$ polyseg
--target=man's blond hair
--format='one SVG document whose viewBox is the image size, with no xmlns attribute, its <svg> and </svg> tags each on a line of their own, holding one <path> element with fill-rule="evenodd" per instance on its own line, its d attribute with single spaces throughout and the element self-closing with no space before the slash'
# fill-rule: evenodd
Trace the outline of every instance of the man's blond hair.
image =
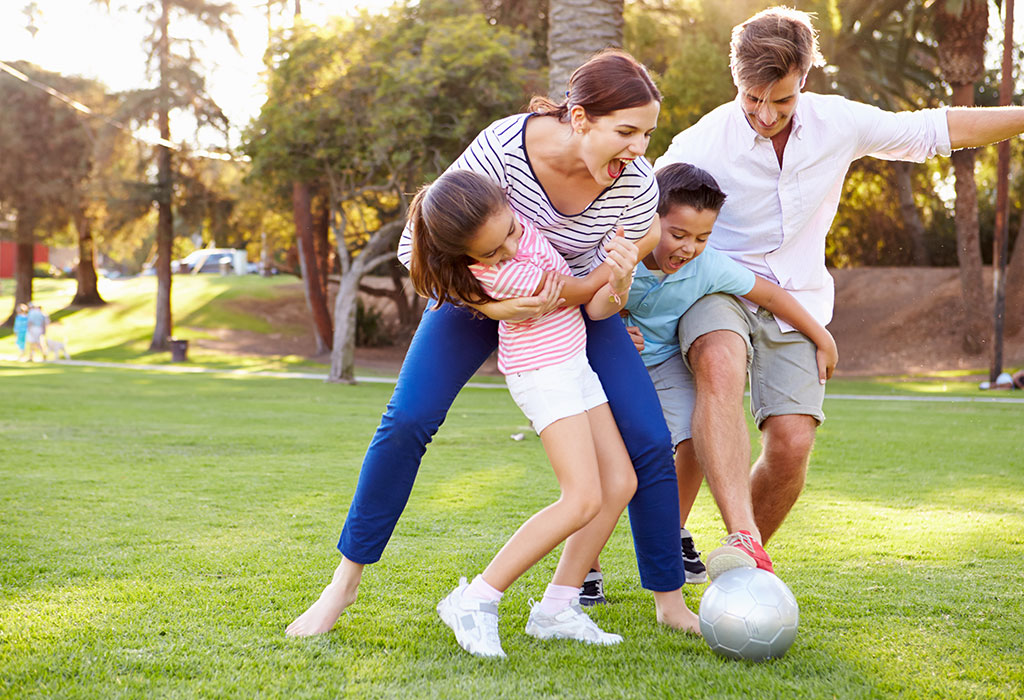
<svg viewBox="0 0 1024 700">
<path fill-rule="evenodd" d="M 734 28 L 731 41 L 730 64 L 735 86 L 757 87 L 773 84 L 798 69 L 805 77 L 812 66 L 822 66 L 825 62 L 819 51 L 816 32 L 811 23 L 811 14 L 786 7 L 779 6 L 765 9 Z"/>
</svg>

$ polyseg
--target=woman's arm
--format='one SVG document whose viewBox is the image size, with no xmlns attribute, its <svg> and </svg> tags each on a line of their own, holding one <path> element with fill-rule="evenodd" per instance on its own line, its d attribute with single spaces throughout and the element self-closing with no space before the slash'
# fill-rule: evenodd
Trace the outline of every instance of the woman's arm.
<svg viewBox="0 0 1024 700">
<path fill-rule="evenodd" d="M 608 297 L 612 297 L 608 282 L 619 270 L 607 259 L 583 278 L 549 273 L 545 281 L 532 296 L 470 306 L 477 311 L 492 319 L 502 321 L 520 321 L 540 316 L 558 307 L 578 306 L 587 304 L 601 293 L 608 292 Z M 649 230 L 640 240 L 629 241 L 624 238 L 624 230 L 619 226 L 617 234 L 605 247 L 610 256 L 612 248 L 620 248 L 623 242 L 634 247 L 636 257 L 629 269 L 631 274 L 636 262 L 652 251 L 660 239 L 660 224 L 656 214 Z M 594 319 L 605 318 L 620 310 L 621 306 L 615 310 L 599 309 L 605 313 Z M 628 292 L 630 276 L 625 283 L 625 291 Z M 619 296 L 624 306 L 625 296 L 620 292 Z"/>
<path fill-rule="evenodd" d="M 532 296 L 514 298 L 482 304 L 466 304 L 471 308 L 494 320 L 517 322 L 541 316 L 556 308 L 567 305 L 563 292 L 566 280 L 576 279 L 553 273 L 547 273 L 538 289 Z"/>
<path fill-rule="evenodd" d="M 838 360 L 838 350 L 834 339 L 829 332 L 806 311 L 793 296 L 777 285 L 756 275 L 753 289 L 743 297 L 770 311 L 777 317 L 785 321 L 808 337 L 818 348 L 816 356 L 820 381 L 823 385 L 832 375 Z"/>
<path fill-rule="evenodd" d="M 607 257 L 601 267 L 607 266 L 608 270 L 607 282 L 603 284 L 586 304 L 585 308 L 589 317 L 594 320 L 600 320 L 619 313 L 625 306 L 632 280 L 632 273 L 638 261 L 639 249 L 633 242 L 625 239 L 623 229 L 619 228 L 616 235 L 606 246 Z"/>
</svg>

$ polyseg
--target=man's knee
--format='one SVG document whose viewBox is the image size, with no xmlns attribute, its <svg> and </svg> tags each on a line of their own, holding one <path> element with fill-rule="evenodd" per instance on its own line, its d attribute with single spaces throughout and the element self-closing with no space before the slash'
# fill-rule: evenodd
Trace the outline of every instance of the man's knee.
<svg viewBox="0 0 1024 700">
<path fill-rule="evenodd" d="M 768 417 L 762 426 L 764 433 L 764 448 L 767 459 L 783 468 L 802 470 L 806 467 L 814 443 L 817 423 L 810 415 L 783 415 Z"/>
<path fill-rule="evenodd" d="M 734 389 L 738 385 L 741 391 L 746 382 L 746 345 L 743 338 L 733 331 L 719 330 L 702 335 L 693 342 L 688 351 L 687 356 L 699 388 L 709 388 L 713 390 L 723 390 Z"/>
</svg>

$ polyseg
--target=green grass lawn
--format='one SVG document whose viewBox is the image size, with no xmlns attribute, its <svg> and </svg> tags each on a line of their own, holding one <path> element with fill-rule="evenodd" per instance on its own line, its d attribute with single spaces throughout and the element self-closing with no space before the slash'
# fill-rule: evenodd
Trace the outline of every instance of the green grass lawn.
<svg viewBox="0 0 1024 700">
<path fill-rule="evenodd" d="M 155 321 L 156 276 L 144 276 L 118 280 L 100 279 L 100 293 L 109 304 L 93 308 L 68 308 L 77 286 L 74 280 L 35 279 L 33 300 L 63 326 L 60 334 L 66 336 L 75 359 L 142 364 L 165 364 L 171 362 L 170 352 L 152 353 L 148 351 Z M 174 275 L 172 287 L 173 336 L 193 341 L 208 337 L 216 329 L 239 329 L 258 333 L 309 334 L 310 326 L 271 327 L 265 318 L 245 312 L 236 301 L 267 299 L 284 294 L 295 295 L 296 278 L 288 276 L 265 278 L 256 276 Z M 188 351 L 191 364 L 222 369 L 273 370 L 325 370 L 325 366 L 297 356 L 236 355 L 205 349 L 193 342 Z M 10 328 L 0 328 L 0 357 L 16 357 L 17 351 Z M 6 284 L 0 297 L 0 309 L 6 316 L 13 305 L 13 284 Z"/>
<path fill-rule="evenodd" d="M 0 427 L 0 697 L 212 697 L 703 698 L 1020 697 L 1024 686 L 1024 467 L 1019 438 L 1023 404 L 828 400 L 804 496 L 768 550 L 802 607 L 800 633 L 786 658 L 759 665 L 721 660 L 695 639 L 656 625 L 652 597 L 640 588 L 626 517 L 603 555 L 611 604 L 594 611 L 601 626 L 626 637 L 619 647 L 593 648 L 569 642 L 539 642 L 524 635 L 528 599 L 540 597 L 556 561 L 550 555 L 510 589 L 501 606 L 506 662 L 478 660 L 459 649 L 433 609 L 461 575 L 475 575 L 522 520 L 555 497 L 556 485 L 537 438 L 510 440 L 526 423 L 504 390 L 464 389 L 425 459 L 409 505 L 382 562 L 367 569 L 359 600 L 328 635 L 302 641 L 284 637 L 284 627 L 316 597 L 339 559 L 334 548 L 364 452 L 392 388 L 386 385 L 338 386 L 315 381 L 220 375 L 195 375 L 0 362 L 4 404 Z M 703 492 L 689 525 L 706 553 L 722 535 L 722 526 L 708 495 Z M 686 601 L 696 610 L 704 586 L 687 586 Z"/>
</svg>

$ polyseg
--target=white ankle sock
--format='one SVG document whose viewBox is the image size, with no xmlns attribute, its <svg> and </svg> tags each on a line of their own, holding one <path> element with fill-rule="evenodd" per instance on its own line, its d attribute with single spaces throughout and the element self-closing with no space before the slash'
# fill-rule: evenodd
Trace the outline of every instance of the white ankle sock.
<svg viewBox="0 0 1024 700">
<path fill-rule="evenodd" d="M 691 538 L 692 540 L 692 536 L 690 532 L 684 527 L 683 526 L 680 530 L 680 534 L 681 538 Z"/>
<path fill-rule="evenodd" d="M 579 588 L 575 587 L 549 584 L 546 589 L 544 596 L 539 604 L 541 612 L 548 615 L 555 615 L 564 609 L 569 607 L 571 603 L 578 599 L 579 593 Z"/>
<path fill-rule="evenodd" d="M 465 596 L 478 600 L 482 600 L 488 602 L 499 602 L 504 593 L 494 588 L 483 579 L 481 575 L 477 575 L 468 586 L 465 592 Z"/>
</svg>

